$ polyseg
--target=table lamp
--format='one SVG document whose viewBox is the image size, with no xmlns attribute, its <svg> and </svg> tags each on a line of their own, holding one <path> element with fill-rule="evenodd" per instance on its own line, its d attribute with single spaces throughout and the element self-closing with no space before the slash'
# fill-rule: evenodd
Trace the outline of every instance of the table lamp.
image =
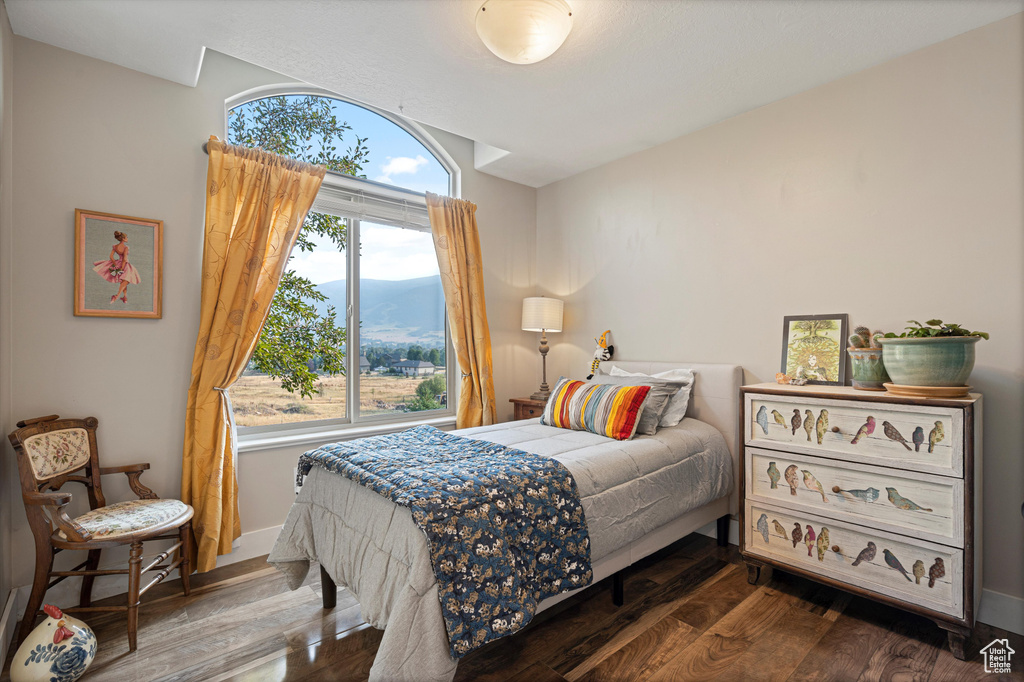
<svg viewBox="0 0 1024 682">
<path fill-rule="evenodd" d="M 534 331 L 541 332 L 541 337 L 539 349 L 542 359 L 542 382 L 539 390 L 530 396 L 534 400 L 547 400 L 550 395 L 550 388 L 546 381 L 546 356 L 549 349 L 546 336 L 547 332 L 562 332 L 563 310 L 564 304 L 561 300 L 543 297 L 528 297 L 523 300 L 522 319 L 521 329 L 525 331 Z"/>
</svg>

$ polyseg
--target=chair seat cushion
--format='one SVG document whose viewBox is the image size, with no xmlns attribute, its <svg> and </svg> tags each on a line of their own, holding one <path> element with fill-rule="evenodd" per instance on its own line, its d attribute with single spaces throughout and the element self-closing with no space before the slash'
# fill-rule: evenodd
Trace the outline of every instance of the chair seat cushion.
<svg viewBox="0 0 1024 682">
<path fill-rule="evenodd" d="M 94 540 L 111 539 L 131 533 L 160 526 L 177 518 L 188 516 L 190 508 L 181 501 L 172 499 L 140 499 L 113 504 L 90 511 L 74 519 L 79 524 L 92 534 Z M 61 530 L 58 534 L 61 539 L 67 539 Z"/>
</svg>

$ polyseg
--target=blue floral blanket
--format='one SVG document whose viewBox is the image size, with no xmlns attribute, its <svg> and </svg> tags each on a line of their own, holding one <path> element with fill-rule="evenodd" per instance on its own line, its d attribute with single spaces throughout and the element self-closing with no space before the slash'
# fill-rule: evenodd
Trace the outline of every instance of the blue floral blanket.
<svg viewBox="0 0 1024 682">
<path fill-rule="evenodd" d="M 491 443 L 450 434 L 428 426 L 418 426 L 402 432 L 327 445 L 301 455 L 298 470 L 299 486 L 313 465 L 340 474 L 411 510 L 414 521 L 426 534 L 452 657 L 459 658 L 489 641 L 518 631 L 530 621 L 542 599 L 592 583 L 589 535 L 576 484 L 568 470 L 556 460 Z"/>
</svg>

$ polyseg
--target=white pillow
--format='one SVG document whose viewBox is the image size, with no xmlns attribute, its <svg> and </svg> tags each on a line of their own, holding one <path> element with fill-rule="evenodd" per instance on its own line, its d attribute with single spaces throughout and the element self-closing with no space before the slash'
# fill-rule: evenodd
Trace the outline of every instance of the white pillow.
<svg viewBox="0 0 1024 682">
<path fill-rule="evenodd" d="M 672 381 L 684 381 L 685 385 L 678 390 L 670 399 L 659 423 L 659 427 L 669 427 L 677 425 L 685 415 L 694 379 L 694 371 L 682 368 L 669 370 L 650 375 L 639 373 L 627 372 L 613 365 L 609 371 L 609 376 L 630 377 L 644 377 Z"/>
</svg>

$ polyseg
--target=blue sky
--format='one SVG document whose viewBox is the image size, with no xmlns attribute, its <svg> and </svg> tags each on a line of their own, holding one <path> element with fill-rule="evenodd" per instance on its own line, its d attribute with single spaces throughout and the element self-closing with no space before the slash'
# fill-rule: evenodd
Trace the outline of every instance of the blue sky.
<svg viewBox="0 0 1024 682">
<path fill-rule="evenodd" d="M 361 107 L 334 99 L 333 108 L 336 116 L 352 128 L 338 146 L 339 150 L 348 150 L 357 135 L 364 138 L 369 151 L 362 170 L 366 178 L 421 192 L 428 191 L 444 195 L 449 193 L 449 174 L 421 143 L 403 129 L 387 119 Z M 360 267 L 362 279 L 403 280 L 439 274 L 430 234 L 362 222 Z M 327 239 L 313 238 L 318 248 L 312 252 L 294 251 L 288 267 L 315 284 L 346 278 L 346 257 Z"/>
</svg>

